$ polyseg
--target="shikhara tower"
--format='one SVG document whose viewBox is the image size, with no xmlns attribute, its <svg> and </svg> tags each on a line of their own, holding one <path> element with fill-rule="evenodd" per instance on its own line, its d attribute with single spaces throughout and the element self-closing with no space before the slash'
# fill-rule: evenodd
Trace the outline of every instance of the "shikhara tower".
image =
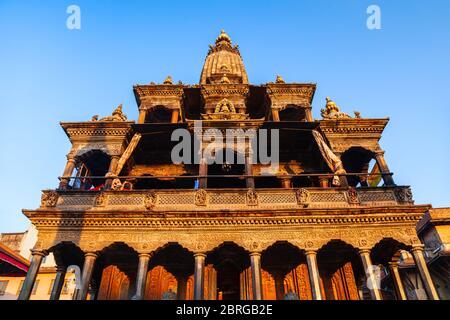
<svg viewBox="0 0 450 320">
<path fill-rule="evenodd" d="M 57 298 L 66 266 L 77 265 L 82 269 L 81 286 L 75 299 L 303 299 L 380 299 L 403 298 L 409 292 L 399 276 L 398 263 L 400 257 L 413 258 L 428 299 L 439 299 L 425 259 L 423 246 L 416 232 L 416 224 L 431 207 L 427 205 L 414 205 L 410 187 L 396 185 L 378 142 L 389 119 L 365 119 L 356 111 L 354 118 L 343 112 L 328 98 L 320 120 L 313 119 L 311 107 L 316 85 L 308 83 L 287 83 L 279 76 L 272 82 L 258 86 L 250 84 L 240 52 L 223 30 L 209 50 L 198 85 L 175 84 L 170 76 L 161 84 L 137 85 L 133 88 L 139 109 L 138 122 L 128 120 L 120 106 L 108 118 L 94 116 L 91 121 L 60 123 L 73 145 L 58 189 L 43 191 L 41 207 L 23 212 L 39 230 L 39 237 L 20 299 L 28 299 L 42 258 L 52 252 L 59 266 L 58 276 L 53 289 Z M 171 133 L 178 127 L 193 131 L 195 121 L 202 121 L 202 129 L 275 129 L 280 131 L 280 159 L 278 172 L 262 175 L 265 166 L 248 161 L 252 149 L 246 145 L 243 152 L 230 151 L 245 160 L 242 164 L 208 164 L 205 158 L 197 165 L 176 165 L 171 162 Z M 378 281 L 379 272 L 384 280 Z"/>
</svg>

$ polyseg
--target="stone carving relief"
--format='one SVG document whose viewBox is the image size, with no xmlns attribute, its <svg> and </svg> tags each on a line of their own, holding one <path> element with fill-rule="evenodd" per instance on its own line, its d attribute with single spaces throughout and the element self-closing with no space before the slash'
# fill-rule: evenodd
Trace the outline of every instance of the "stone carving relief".
<svg viewBox="0 0 450 320">
<path fill-rule="evenodd" d="M 207 204 L 207 193 L 205 190 L 201 189 L 197 191 L 195 195 L 195 205 L 198 206 L 206 206 Z"/>
<path fill-rule="evenodd" d="M 144 196 L 144 202 L 146 210 L 150 210 L 149 211 L 153 209 L 156 203 L 157 199 L 157 197 L 155 193 L 150 193 Z"/>
<path fill-rule="evenodd" d="M 411 188 L 399 188 L 395 190 L 395 195 L 397 199 L 400 203 L 409 203 L 413 202 L 413 197 L 412 193 Z"/>
<path fill-rule="evenodd" d="M 355 188 L 352 187 L 351 186 L 347 192 L 347 196 L 349 204 L 356 204 L 356 205 L 360 204 L 360 200 L 357 192 Z"/>
<path fill-rule="evenodd" d="M 310 194 L 308 190 L 302 188 L 302 189 L 297 190 L 296 193 L 298 205 L 305 207 L 307 207 L 309 206 L 311 201 Z"/>
<path fill-rule="evenodd" d="M 45 192 L 42 194 L 41 201 L 41 206 L 44 207 L 55 207 L 57 204 L 59 197 L 58 193 L 54 191 L 49 191 L 51 192 Z"/>
<path fill-rule="evenodd" d="M 246 195 L 246 201 L 248 206 L 257 206 L 258 204 L 258 196 L 255 190 L 253 189 L 249 189 Z"/>
<path fill-rule="evenodd" d="M 105 194 L 101 193 L 95 198 L 95 206 L 100 207 L 105 206 L 106 202 L 106 198 Z"/>
</svg>

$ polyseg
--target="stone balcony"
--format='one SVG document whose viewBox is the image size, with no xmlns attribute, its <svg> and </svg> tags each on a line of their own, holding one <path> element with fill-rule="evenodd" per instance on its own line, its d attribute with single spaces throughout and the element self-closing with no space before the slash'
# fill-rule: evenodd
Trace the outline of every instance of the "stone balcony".
<svg viewBox="0 0 450 320">
<path fill-rule="evenodd" d="M 290 211 L 302 209 L 336 209 L 396 206 L 409 206 L 414 205 L 410 187 L 379 187 L 377 188 L 360 188 L 356 189 L 330 188 L 276 189 L 228 189 L 184 190 L 144 190 L 122 191 L 74 191 L 48 190 L 43 192 L 40 210 L 66 212 L 153 212 L 157 213 L 174 212 L 240 212 L 244 211 L 261 212 L 286 210 Z"/>
</svg>

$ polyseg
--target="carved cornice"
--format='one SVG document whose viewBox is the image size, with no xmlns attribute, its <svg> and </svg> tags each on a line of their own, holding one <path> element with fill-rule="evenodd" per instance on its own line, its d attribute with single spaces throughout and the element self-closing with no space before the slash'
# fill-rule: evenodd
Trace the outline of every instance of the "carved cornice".
<svg viewBox="0 0 450 320">
<path fill-rule="evenodd" d="M 389 121 L 389 119 L 340 119 L 336 120 L 320 120 L 320 129 L 326 134 L 341 134 L 345 135 L 348 134 L 373 133 L 381 135 Z"/>
<path fill-rule="evenodd" d="M 284 95 L 301 97 L 311 102 L 315 92 L 316 88 L 316 84 L 277 84 L 271 83 L 267 85 L 267 92 L 270 97 Z"/>
<path fill-rule="evenodd" d="M 242 96 L 247 96 L 249 92 L 249 85 L 245 84 L 212 84 L 210 85 L 202 85 L 201 88 L 202 95 L 206 98 L 212 96 L 231 96 L 235 95 Z"/>
<path fill-rule="evenodd" d="M 89 122 L 67 123 L 61 123 L 61 126 L 64 130 L 71 141 L 86 137 L 91 137 L 95 136 L 104 138 L 107 137 L 123 137 L 128 135 L 131 130 L 131 126 L 135 123 L 134 121 L 122 122 L 102 122 Z"/>
<path fill-rule="evenodd" d="M 312 225 L 353 225 L 351 226 L 378 224 L 383 223 L 387 225 L 398 224 L 411 224 L 415 225 L 422 217 L 424 213 L 408 214 L 395 214 L 387 215 L 383 214 L 375 215 L 341 216 L 337 215 L 329 216 L 291 216 L 250 218 L 240 217 L 222 217 L 208 218 L 204 217 L 198 218 L 191 217 L 187 218 L 158 218 L 127 213 L 127 216 L 117 217 L 112 217 L 110 213 L 97 213 L 93 214 L 80 213 L 78 214 L 70 212 L 70 217 L 65 217 L 64 213 L 56 214 L 48 212 L 47 213 L 34 211 L 30 217 L 32 221 L 37 227 L 56 228 L 98 228 L 96 227 L 115 228 L 119 227 L 128 228 L 163 228 L 167 229 L 178 228 L 200 228 L 203 230 L 211 230 L 215 228 L 250 229 L 260 228 L 275 229 L 281 227 L 294 227 Z"/>
</svg>

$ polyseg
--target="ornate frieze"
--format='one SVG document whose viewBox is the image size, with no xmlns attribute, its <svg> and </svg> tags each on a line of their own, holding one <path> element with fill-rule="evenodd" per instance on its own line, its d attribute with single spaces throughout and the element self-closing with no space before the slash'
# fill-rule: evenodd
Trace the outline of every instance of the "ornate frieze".
<svg viewBox="0 0 450 320">
<path fill-rule="evenodd" d="M 365 207 L 384 205 L 396 206 L 409 205 L 413 202 L 409 187 L 394 187 L 396 188 L 358 189 L 351 188 L 347 191 L 339 189 L 304 188 L 297 190 L 237 190 L 233 191 L 229 190 L 218 191 L 214 190 L 185 190 L 176 192 L 156 190 L 151 193 L 155 196 L 152 207 L 152 211 L 159 212 L 220 211 L 225 207 L 232 210 L 248 210 L 249 205 L 254 210 L 295 210 L 305 208 L 311 209 L 326 208 L 348 208 L 356 206 Z M 147 210 L 148 191 L 132 190 L 112 191 L 103 191 L 101 194 L 81 192 L 60 192 L 59 196 L 60 200 L 54 207 L 70 211 L 77 211 L 81 205 L 85 211 L 100 206 L 104 206 L 109 210 Z"/>
</svg>

